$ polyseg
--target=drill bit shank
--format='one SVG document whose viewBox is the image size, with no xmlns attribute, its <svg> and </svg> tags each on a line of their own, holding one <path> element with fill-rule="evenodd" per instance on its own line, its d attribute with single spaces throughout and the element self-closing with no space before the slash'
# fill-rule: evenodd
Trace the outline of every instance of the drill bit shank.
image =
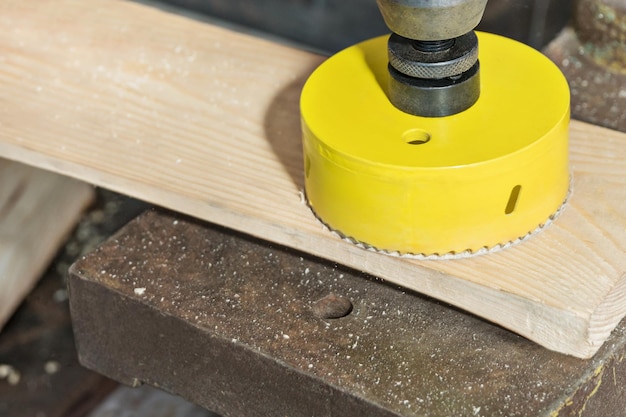
<svg viewBox="0 0 626 417">
<path fill-rule="evenodd" d="M 430 117 L 443 117 L 464 111 L 473 105 L 478 99 L 480 92 L 478 53 L 478 42 L 473 30 L 482 17 L 487 0 L 403 0 L 376 0 L 386 23 L 394 33 L 389 37 L 388 48 L 390 81 L 389 90 L 389 98 L 393 105 L 404 112 L 419 116 Z"/>
</svg>

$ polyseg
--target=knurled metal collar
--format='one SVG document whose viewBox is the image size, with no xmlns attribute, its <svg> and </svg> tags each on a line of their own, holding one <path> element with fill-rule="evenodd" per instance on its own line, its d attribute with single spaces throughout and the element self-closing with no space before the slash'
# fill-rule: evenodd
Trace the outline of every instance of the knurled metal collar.
<svg viewBox="0 0 626 417">
<path fill-rule="evenodd" d="M 421 51 L 415 47 L 415 41 L 401 36 L 395 33 L 390 36 L 388 43 L 388 55 L 390 65 L 400 72 L 410 77 L 426 79 L 441 79 L 456 76 L 470 69 L 478 61 L 478 40 L 476 34 L 473 31 L 454 39 L 454 44 L 448 49 L 442 51 L 432 52 Z"/>
</svg>

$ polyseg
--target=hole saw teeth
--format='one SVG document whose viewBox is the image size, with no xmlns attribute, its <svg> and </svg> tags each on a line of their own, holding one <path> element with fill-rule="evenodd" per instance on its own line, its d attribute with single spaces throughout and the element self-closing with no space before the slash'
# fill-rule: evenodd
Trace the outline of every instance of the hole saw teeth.
<svg viewBox="0 0 626 417">
<path fill-rule="evenodd" d="M 553 223 L 561 214 L 567 205 L 572 193 L 571 182 L 565 199 L 557 210 L 552 214 L 542 223 L 524 235 L 510 241 L 497 244 L 491 247 L 483 247 L 474 251 L 467 249 L 463 251 L 453 251 L 441 254 L 437 253 L 425 254 L 427 253 L 402 253 L 398 251 L 387 250 L 378 248 L 365 242 L 362 242 L 344 234 L 340 231 L 332 228 L 318 216 L 312 206 L 308 203 L 309 208 L 318 221 L 323 225 L 325 229 L 342 240 L 362 249 L 390 256 L 408 259 L 421 260 L 446 260 L 463 259 L 498 252 L 524 242 L 537 234 Z"/>
</svg>

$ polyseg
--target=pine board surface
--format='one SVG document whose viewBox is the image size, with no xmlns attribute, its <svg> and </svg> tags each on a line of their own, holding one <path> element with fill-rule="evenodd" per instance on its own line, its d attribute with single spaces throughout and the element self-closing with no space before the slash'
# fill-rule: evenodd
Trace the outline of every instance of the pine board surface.
<svg viewBox="0 0 626 417">
<path fill-rule="evenodd" d="M 24 298 L 29 293 L 48 266 L 63 240 L 77 222 L 83 209 L 91 200 L 94 194 L 91 186 L 69 178 L 14 162 L 0 159 L 0 330 Z"/>
<path fill-rule="evenodd" d="M 525 243 L 498 253 L 469 259 L 441 261 L 411 261 L 365 251 L 335 237 L 319 224 L 302 200 L 303 179 L 298 102 L 302 82 L 324 58 L 137 3 L 105 0 L 33 0 L 28 2 L 0 0 L 0 155 L 80 179 L 350 266 L 455 305 L 501 325 L 554 350 L 583 358 L 594 354 L 626 312 L 625 286 L 626 208 L 626 138 L 624 134 L 573 121 L 571 127 L 571 154 L 575 189 L 566 210 L 554 224 Z"/>
</svg>

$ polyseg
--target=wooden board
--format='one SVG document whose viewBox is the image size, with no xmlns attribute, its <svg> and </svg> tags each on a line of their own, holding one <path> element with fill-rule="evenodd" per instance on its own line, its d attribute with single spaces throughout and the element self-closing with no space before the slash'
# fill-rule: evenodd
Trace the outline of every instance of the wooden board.
<svg viewBox="0 0 626 417">
<path fill-rule="evenodd" d="M 571 126 L 571 156 L 574 172 L 574 193 L 568 206 L 557 222 L 524 244 L 491 255 L 454 261 L 411 261 L 365 251 L 338 239 L 319 224 L 302 200 L 302 163 L 298 101 L 303 81 L 324 58 L 213 26 L 201 21 L 130 2 L 99 0 L 0 1 L 0 155 L 78 178 L 368 272 L 405 287 L 436 297 L 501 325 L 554 350 L 581 357 L 591 357 L 626 313 L 626 202 L 626 135 L 574 121 Z"/>
<path fill-rule="evenodd" d="M 77 222 L 82 211 L 93 197 L 92 187 L 86 184 L 72 179 L 14 162 L 0 159 L 0 330 L 41 276 L 58 250 L 63 240 Z"/>
</svg>

